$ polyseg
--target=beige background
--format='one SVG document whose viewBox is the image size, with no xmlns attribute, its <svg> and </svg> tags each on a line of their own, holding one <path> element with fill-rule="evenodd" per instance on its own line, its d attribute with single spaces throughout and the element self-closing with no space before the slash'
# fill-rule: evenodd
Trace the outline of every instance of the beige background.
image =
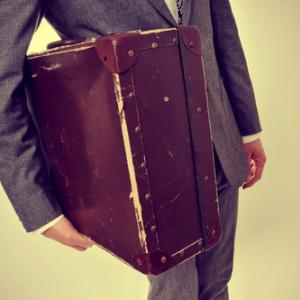
<svg viewBox="0 0 300 300">
<path fill-rule="evenodd" d="M 299 35 L 300 21 L 298 13 L 300 8 L 298 0 L 269 0 L 261 1 L 231 0 L 255 90 L 263 128 L 262 137 L 268 157 L 268 161 L 263 180 L 250 190 L 240 192 L 239 217 L 236 244 L 235 268 L 230 287 L 231 300 L 292 300 L 299 299 L 297 288 L 300 273 L 299 212 L 300 206 L 298 193 L 300 164 L 299 159 L 299 104 L 300 88 L 299 75 L 300 65 L 299 60 L 300 46 Z M 113 300 L 121 299 L 140 300 L 146 299 L 148 282 L 146 278 L 97 247 L 90 249 L 84 253 L 62 246 L 41 236 L 34 236 L 25 233 L 3 191 L 0 189 L 0 234 L 1 238 L 0 259 L 0 299 L 5 300 L 83 300 L 94 300 L 98 299 Z M 48 41 L 56 40 L 56 36 L 44 22 L 32 42 L 30 51 L 44 49 Z"/>
</svg>

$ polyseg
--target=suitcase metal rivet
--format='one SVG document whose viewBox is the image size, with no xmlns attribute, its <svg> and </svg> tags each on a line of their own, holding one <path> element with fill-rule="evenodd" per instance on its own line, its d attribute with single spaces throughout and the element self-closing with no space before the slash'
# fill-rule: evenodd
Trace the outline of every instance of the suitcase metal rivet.
<svg viewBox="0 0 300 300">
<path fill-rule="evenodd" d="M 138 126 L 135 127 L 135 132 L 140 132 L 140 127 Z"/>
<path fill-rule="evenodd" d="M 174 43 L 178 40 L 176 38 L 175 36 L 172 40 Z"/>
<path fill-rule="evenodd" d="M 197 107 L 196 110 L 198 112 L 202 112 L 202 111 L 201 107 Z"/>
<path fill-rule="evenodd" d="M 142 264 L 142 263 L 141 259 L 137 259 L 137 264 L 141 266 Z"/>
<path fill-rule="evenodd" d="M 214 236 L 216 234 L 216 230 L 214 228 L 211 232 L 212 235 Z"/>
<path fill-rule="evenodd" d="M 151 198 L 150 192 L 149 194 L 148 192 L 145 196 L 145 199 L 148 200 Z"/>
<path fill-rule="evenodd" d="M 145 161 L 144 163 L 143 161 L 140 165 L 140 167 L 144 168 L 146 165 Z"/>
<path fill-rule="evenodd" d="M 167 102 L 171 99 L 167 96 L 164 96 L 163 99 L 166 103 Z"/>
<path fill-rule="evenodd" d="M 190 41 L 189 44 L 189 45 L 191 48 L 195 46 L 195 42 L 194 41 Z"/>
<path fill-rule="evenodd" d="M 151 226 L 151 231 L 154 232 L 156 231 L 156 225 L 152 225 L 154 226 Z"/>
<path fill-rule="evenodd" d="M 204 180 L 207 181 L 208 181 L 209 177 L 210 176 L 204 176 Z"/>
<path fill-rule="evenodd" d="M 132 93 L 131 91 L 128 96 L 131 97 L 135 96 L 134 95 L 133 91 Z"/>
<path fill-rule="evenodd" d="M 151 46 L 153 47 L 151 48 L 157 48 L 158 46 L 159 45 L 155 42 L 153 42 Z"/>
<path fill-rule="evenodd" d="M 165 256 L 162 256 L 161 258 L 161 262 L 164 263 L 166 263 L 167 259 Z"/>
<path fill-rule="evenodd" d="M 134 51 L 133 50 L 129 50 L 128 53 L 128 54 L 130 57 L 134 56 Z"/>
</svg>

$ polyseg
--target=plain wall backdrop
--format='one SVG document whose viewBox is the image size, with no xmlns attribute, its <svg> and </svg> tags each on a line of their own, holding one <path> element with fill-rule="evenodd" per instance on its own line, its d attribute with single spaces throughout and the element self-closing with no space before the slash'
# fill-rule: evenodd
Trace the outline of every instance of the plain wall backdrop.
<svg viewBox="0 0 300 300">
<path fill-rule="evenodd" d="M 232 0 L 232 5 L 254 87 L 263 129 L 262 138 L 268 159 L 263 179 L 249 190 L 241 190 L 240 195 L 238 224 L 236 240 L 234 271 L 230 287 L 231 300 L 292 300 L 299 299 L 298 287 L 300 271 L 300 220 L 299 216 L 300 198 L 298 193 L 300 164 L 299 153 L 300 124 L 299 120 L 300 82 L 299 78 L 300 62 L 300 20 L 299 15 L 300 3 L 296 0 L 281 1 L 277 0 L 258 1 Z M 3 190 L 0 187 L 0 237 L 0 300 L 101 300 L 147 300 L 148 281 L 145 276 L 130 268 L 103 250 L 95 246 L 83 253 L 61 245 L 40 235 L 26 234 Z M 30 48 L 31 52 L 45 49 L 47 43 L 58 38 L 48 24 L 43 22 L 33 40 Z"/>
</svg>

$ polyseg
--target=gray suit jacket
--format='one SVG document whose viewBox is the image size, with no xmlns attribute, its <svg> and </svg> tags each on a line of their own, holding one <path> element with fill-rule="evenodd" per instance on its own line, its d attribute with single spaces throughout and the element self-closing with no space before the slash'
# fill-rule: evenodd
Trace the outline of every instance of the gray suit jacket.
<svg viewBox="0 0 300 300">
<path fill-rule="evenodd" d="M 45 162 L 38 143 L 37 133 L 27 108 L 23 82 L 24 61 L 27 48 L 39 21 L 44 14 L 63 38 L 73 39 L 139 29 L 143 30 L 174 27 L 178 26 L 163 0 L 44 0 L 1 0 L 0 5 L 0 35 L 1 39 L 0 54 L 0 180 L 14 208 L 26 231 L 32 231 L 49 222 L 62 212 L 47 172 Z M 247 161 L 243 150 L 241 136 L 257 133 L 261 130 L 254 95 L 237 29 L 228 0 L 184 0 L 183 25 L 196 25 L 200 31 L 203 45 L 203 54 L 208 85 L 209 105 L 214 146 L 227 178 L 230 184 L 240 186 L 246 177 L 248 169 Z"/>
</svg>

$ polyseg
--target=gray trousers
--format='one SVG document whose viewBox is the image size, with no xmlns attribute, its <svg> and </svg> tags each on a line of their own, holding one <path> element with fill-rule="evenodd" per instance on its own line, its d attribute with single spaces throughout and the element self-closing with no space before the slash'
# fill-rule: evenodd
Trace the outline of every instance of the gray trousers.
<svg viewBox="0 0 300 300">
<path fill-rule="evenodd" d="M 218 192 L 222 231 L 222 236 L 220 242 L 208 251 L 199 254 L 179 265 L 159 275 L 147 275 L 150 283 L 148 296 L 148 300 L 228 300 L 228 289 L 227 284 L 231 277 L 233 265 L 234 243 L 237 219 L 238 201 L 238 187 L 233 187 L 228 184 L 216 155 L 216 169 Z"/>
</svg>

